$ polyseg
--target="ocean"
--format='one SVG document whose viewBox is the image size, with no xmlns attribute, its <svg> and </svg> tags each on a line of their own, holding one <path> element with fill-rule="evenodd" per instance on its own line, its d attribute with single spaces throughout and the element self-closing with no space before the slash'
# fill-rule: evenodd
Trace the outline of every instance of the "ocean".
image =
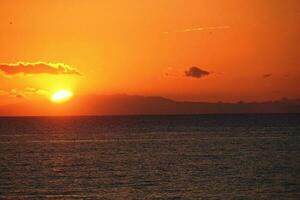
<svg viewBox="0 0 300 200">
<path fill-rule="evenodd" d="M 118 116 L 92 117 L 4 117 L 0 118 L 0 199 L 300 199 L 300 114 L 225 114 L 223 115 L 184 115 L 162 116 Z"/>
</svg>

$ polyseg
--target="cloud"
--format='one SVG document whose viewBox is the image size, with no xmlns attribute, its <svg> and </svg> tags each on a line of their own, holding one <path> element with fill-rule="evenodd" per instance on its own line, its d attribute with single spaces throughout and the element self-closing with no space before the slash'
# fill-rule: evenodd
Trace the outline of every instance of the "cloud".
<svg viewBox="0 0 300 200">
<path fill-rule="evenodd" d="M 75 69 L 66 64 L 62 63 L 53 63 L 37 62 L 33 63 L 23 62 L 19 62 L 15 64 L 0 64 L 0 73 L 1 71 L 6 75 L 11 76 L 21 74 L 25 75 L 44 74 L 52 74 L 54 75 L 61 74 L 80 75 L 80 73 Z"/>
<path fill-rule="evenodd" d="M 43 89 L 33 88 L 27 87 L 29 88 L 16 88 L 8 90 L 0 90 L 0 96 L 4 96 L 20 98 L 25 98 L 29 96 L 36 95 L 41 96 L 45 96 L 49 95 L 49 91 Z"/>
<path fill-rule="evenodd" d="M 19 91 L 18 89 L 13 89 L 9 90 L 0 90 L 0 96 L 6 96 L 10 97 L 23 98 L 25 97 L 24 93 Z"/>
<path fill-rule="evenodd" d="M 165 34 L 169 34 L 174 32 L 175 33 L 193 32 L 205 31 L 220 30 L 225 29 L 229 29 L 232 27 L 228 26 L 213 26 L 209 27 L 203 27 L 189 28 L 181 30 L 173 31 L 166 31 L 162 33 Z"/>
<path fill-rule="evenodd" d="M 193 66 L 194 67 L 191 67 L 187 70 L 185 72 L 185 76 L 190 77 L 197 78 L 201 78 L 205 76 L 207 76 L 211 73 L 210 72 L 203 70 L 197 67 Z"/>
<path fill-rule="evenodd" d="M 13 89 L 9 91 L 9 95 L 17 98 L 21 98 L 19 99 L 25 98 L 25 95 L 16 89 Z"/>
<path fill-rule="evenodd" d="M 265 78 L 269 78 L 273 75 L 271 74 L 264 74 L 263 77 Z"/>
</svg>

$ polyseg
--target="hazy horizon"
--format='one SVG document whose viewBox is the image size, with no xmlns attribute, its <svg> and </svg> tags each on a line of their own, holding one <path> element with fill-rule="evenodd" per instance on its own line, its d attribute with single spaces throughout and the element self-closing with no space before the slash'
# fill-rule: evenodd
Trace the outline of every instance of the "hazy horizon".
<svg viewBox="0 0 300 200">
<path fill-rule="evenodd" d="M 0 116 L 12 116 L 16 115 L 21 116 L 73 116 L 71 115 L 82 116 L 123 115 L 151 115 L 202 114 L 251 113 L 300 113 L 300 99 L 281 99 L 276 101 L 254 102 L 245 102 L 241 101 L 235 102 L 205 102 L 183 101 L 177 101 L 163 97 L 157 96 L 149 96 L 123 95 L 120 94 L 116 95 L 98 95 L 78 96 L 73 98 L 66 102 L 58 103 L 52 103 L 45 99 L 28 100 L 23 102 L 9 104 L 0 106 Z"/>
</svg>

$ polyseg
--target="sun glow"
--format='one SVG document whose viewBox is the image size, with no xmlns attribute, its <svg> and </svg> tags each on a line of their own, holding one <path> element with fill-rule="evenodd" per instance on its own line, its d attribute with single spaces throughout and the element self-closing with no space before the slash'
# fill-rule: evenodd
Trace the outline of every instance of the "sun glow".
<svg viewBox="0 0 300 200">
<path fill-rule="evenodd" d="M 73 93 L 71 91 L 67 90 L 58 90 L 60 91 L 56 91 L 51 97 L 51 101 L 55 103 L 62 103 L 68 101 L 71 97 L 72 99 Z"/>
</svg>

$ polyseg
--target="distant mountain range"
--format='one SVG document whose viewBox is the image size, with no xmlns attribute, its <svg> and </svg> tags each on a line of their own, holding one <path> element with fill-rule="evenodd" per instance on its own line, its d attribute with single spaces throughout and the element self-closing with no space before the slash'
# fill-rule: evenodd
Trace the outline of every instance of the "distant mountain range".
<svg viewBox="0 0 300 200">
<path fill-rule="evenodd" d="M 300 113 L 300 100 L 292 100 L 284 99 L 276 101 L 262 102 L 254 102 L 248 103 L 244 102 L 230 103 L 216 102 L 218 103 L 181 101 L 176 101 L 162 97 L 150 96 L 111 95 L 95 95 L 91 96 L 84 96 L 75 98 L 70 101 L 63 104 L 53 104 L 48 101 L 28 101 L 17 104 L 6 105 L 0 107 L 0 116 L 10 116 L 19 115 L 17 116 L 40 115 L 150 115 L 173 114 L 193 114 L 216 113 Z"/>
</svg>

